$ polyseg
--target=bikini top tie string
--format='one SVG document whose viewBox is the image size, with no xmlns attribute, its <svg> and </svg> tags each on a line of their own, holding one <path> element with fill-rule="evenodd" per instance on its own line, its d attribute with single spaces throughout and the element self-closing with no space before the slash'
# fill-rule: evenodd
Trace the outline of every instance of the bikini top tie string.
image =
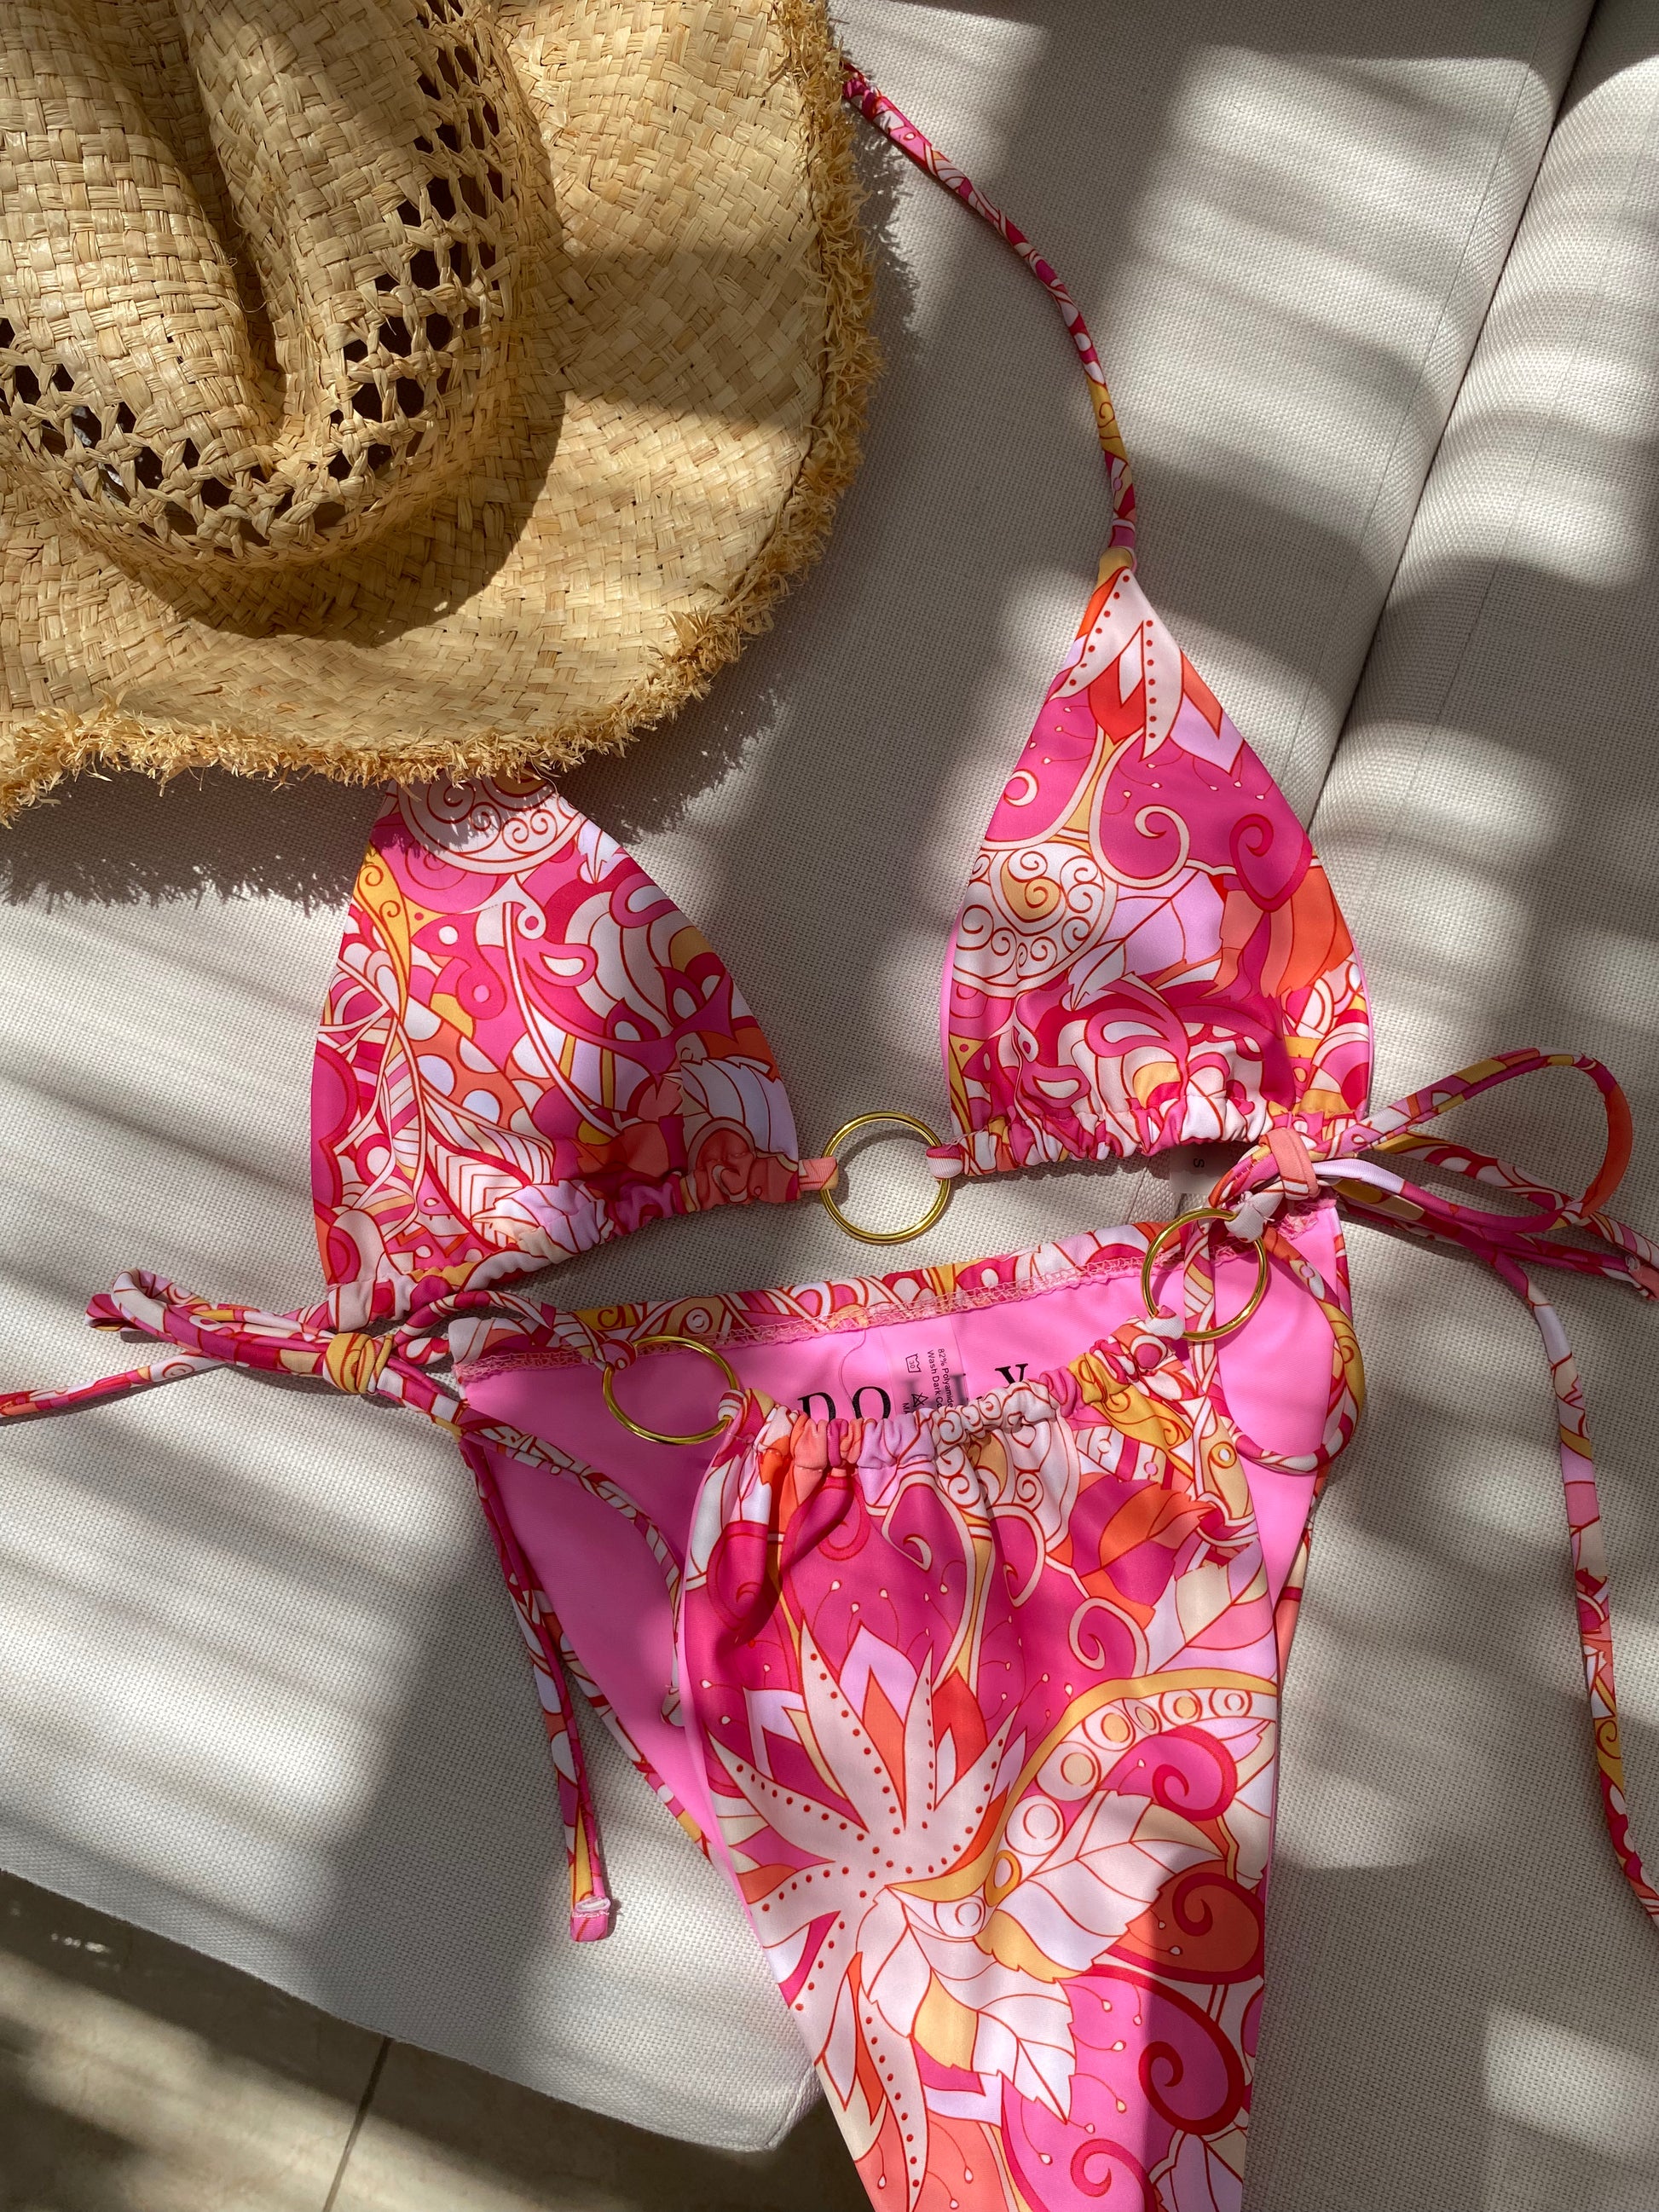
<svg viewBox="0 0 1659 2212">
<path fill-rule="evenodd" d="M 1244 1207 L 1251 1222 L 1265 1197 L 1311 1196 L 1314 1186 L 1328 1188 L 1359 1217 L 1434 1241 L 1455 1243 L 1494 1264 L 1498 1256 L 1576 1273 L 1595 1273 L 1632 1286 L 1646 1299 L 1659 1296 L 1659 1245 L 1604 1210 L 1629 1164 L 1630 1111 L 1621 1087 L 1605 1065 L 1587 1055 L 1551 1053 L 1528 1048 L 1485 1060 L 1334 1132 L 1318 1158 L 1294 1130 L 1277 1128 L 1219 1178 L 1208 1203 L 1216 1209 Z M 1608 1132 L 1602 1161 L 1584 1192 L 1574 1194 L 1545 1184 L 1500 1158 L 1430 1133 L 1430 1125 L 1472 1097 L 1551 1067 L 1572 1068 L 1590 1077 L 1601 1096 Z M 1413 1183 L 1389 1167 L 1357 1157 L 1366 1152 L 1415 1155 L 1425 1164 L 1513 1194 L 1533 1209 L 1521 1213 L 1474 1207 Z M 1560 1231 L 1576 1232 L 1590 1242 L 1566 1243 Z"/>
<path fill-rule="evenodd" d="M 1276 1260 L 1270 1221 L 1257 1226 L 1262 1200 L 1310 1195 L 1309 1186 L 1329 1188 L 1343 1206 L 1362 1218 L 1428 1241 L 1455 1243 L 1486 1262 L 1526 1305 L 1540 1333 L 1557 1408 L 1559 1455 L 1577 1601 L 1578 1629 L 1604 1820 L 1621 1872 L 1648 1917 L 1659 1925 L 1659 1891 L 1649 1879 L 1630 1832 L 1616 1696 L 1607 1562 L 1588 1419 L 1577 1363 L 1559 1314 L 1530 1279 L 1531 1267 L 1599 1275 L 1626 1284 L 1645 1300 L 1659 1297 L 1659 1246 L 1605 1211 L 1629 1163 L 1631 1118 L 1623 1091 L 1605 1065 L 1588 1056 L 1528 1049 L 1478 1063 L 1342 1130 L 1330 1145 L 1332 1157 L 1314 1160 L 1294 1133 L 1277 1131 L 1224 1175 L 1188 1236 L 1206 1243 L 1223 1225 L 1232 1236 L 1265 1234 L 1269 1260 Z M 1547 1067 L 1571 1067 L 1589 1076 L 1601 1094 L 1608 1133 L 1602 1163 L 1583 1194 L 1561 1192 L 1493 1156 L 1430 1133 L 1429 1125 L 1470 1097 Z M 1497 1212 L 1463 1205 L 1354 1154 L 1367 1151 L 1416 1156 L 1429 1164 L 1510 1192 L 1528 1202 L 1530 1213 Z M 1589 1242 L 1564 1242 L 1560 1231 L 1577 1232 Z"/>
<path fill-rule="evenodd" d="M 0 1421 L 70 1411 L 226 1366 L 325 1380 L 343 1392 L 407 1405 L 452 1433 L 459 1433 L 461 1401 L 447 1385 L 422 1370 L 423 1363 L 445 1353 L 445 1345 L 421 1330 L 404 1329 L 381 1335 L 327 1328 L 319 1309 L 306 1314 L 273 1314 L 251 1305 L 210 1303 L 149 1270 L 125 1273 L 87 1306 L 87 1320 L 95 1329 L 134 1331 L 179 1349 L 172 1356 L 70 1389 L 0 1393 Z"/>
<path fill-rule="evenodd" d="M 586 1761 L 568 1685 L 560 1626 L 514 1534 L 482 1455 L 470 1449 L 469 1430 L 479 1425 L 449 1384 L 425 1370 L 447 1352 L 444 1319 L 415 1319 L 385 1334 L 328 1328 L 326 1305 L 307 1314 L 273 1314 L 249 1305 L 210 1303 L 152 1272 L 125 1273 L 88 1305 L 88 1319 L 94 1328 L 137 1331 L 171 1348 L 165 1358 L 70 1389 L 0 1393 L 0 1423 L 71 1412 L 227 1366 L 275 1375 L 325 1379 L 343 1393 L 408 1407 L 456 1437 L 474 1478 L 531 1656 L 558 1788 L 570 1885 L 570 1932 L 575 1941 L 593 1941 L 607 1933 L 611 1909 Z M 543 1462 L 532 1440 L 490 1423 L 490 1440 Z"/>
</svg>

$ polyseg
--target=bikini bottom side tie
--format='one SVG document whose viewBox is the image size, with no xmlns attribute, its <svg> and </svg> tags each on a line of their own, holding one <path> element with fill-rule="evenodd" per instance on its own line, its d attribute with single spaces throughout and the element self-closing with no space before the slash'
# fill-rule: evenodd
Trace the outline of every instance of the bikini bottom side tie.
<svg viewBox="0 0 1659 2212">
<path fill-rule="evenodd" d="M 473 1477 L 530 1658 L 555 1773 L 570 1884 L 570 1933 L 575 1941 L 593 1941 L 607 1933 L 611 1912 L 589 1778 L 565 1674 L 565 1647 L 560 1626 L 501 1507 L 492 1469 L 468 1448 L 469 1410 L 449 1382 L 429 1370 L 447 1354 L 443 1323 L 412 1324 L 380 1334 L 331 1328 L 324 1308 L 289 1315 L 201 1298 L 155 1273 L 133 1272 L 91 1300 L 87 1316 L 94 1328 L 148 1336 L 167 1347 L 162 1358 L 70 1389 L 0 1391 L 0 1424 L 82 1411 L 228 1367 L 329 1382 L 343 1393 L 376 1399 L 414 1411 L 456 1437 Z M 538 1470 L 549 1464 L 545 1447 L 495 1425 L 491 1433 L 498 1450 L 522 1451 Z"/>
</svg>

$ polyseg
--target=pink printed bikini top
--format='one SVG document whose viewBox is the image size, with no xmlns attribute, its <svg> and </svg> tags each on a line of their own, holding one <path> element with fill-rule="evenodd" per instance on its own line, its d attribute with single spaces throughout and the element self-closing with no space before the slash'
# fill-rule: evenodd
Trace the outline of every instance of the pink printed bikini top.
<svg viewBox="0 0 1659 2212">
<path fill-rule="evenodd" d="M 716 952 L 633 859 L 552 789 L 488 782 L 401 790 L 376 823 L 356 884 L 318 1042 L 313 1087 L 313 1188 L 331 1326 L 359 1329 L 549 1266 L 662 1217 L 748 1200 L 790 1200 L 834 1181 L 833 1160 L 799 1158 L 795 1121 L 767 1039 Z M 1148 1152 L 1200 1140 L 1254 1140 L 1286 1126 L 1319 1152 L 1364 1106 L 1371 1051 L 1363 981 L 1341 915 L 1300 823 L 1142 592 L 1133 566 L 1134 491 L 1106 384 L 1082 318 L 1051 268 L 886 100 L 854 74 L 847 96 L 1010 240 L 1058 303 L 1088 379 L 1110 477 L 1114 524 L 1096 589 L 983 837 L 945 961 L 941 1043 L 956 1141 L 930 1154 L 941 1178 Z"/>
<path fill-rule="evenodd" d="M 765 1036 L 715 951 L 637 863 L 556 792 L 484 783 L 400 791 L 377 823 L 357 882 L 316 1048 L 313 1089 L 313 1188 L 333 1326 L 363 1328 L 447 1294 L 532 1273 L 662 1217 L 732 1202 L 793 1200 L 834 1178 L 834 1160 L 799 1158 L 792 1108 Z M 956 1141 L 929 1156 L 941 1177 L 1115 1157 L 1293 1127 L 1318 1152 L 1364 1104 L 1370 1035 L 1361 976 L 1346 927 L 1302 826 L 1144 597 L 1125 551 L 1113 554 L 981 842 L 947 956 L 941 1029 Z"/>
</svg>

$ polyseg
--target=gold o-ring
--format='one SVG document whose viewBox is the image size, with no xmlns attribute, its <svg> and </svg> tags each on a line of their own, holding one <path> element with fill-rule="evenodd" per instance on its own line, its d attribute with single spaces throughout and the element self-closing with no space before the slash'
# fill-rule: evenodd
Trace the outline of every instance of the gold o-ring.
<svg viewBox="0 0 1659 2212">
<path fill-rule="evenodd" d="M 845 1232 L 859 1241 L 881 1246 L 909 1241 L 932 1227 L 942 1215 L 951 1198 L 951 1179 L 941 1179 L 927 1210 L 914 1224 L 887 1231 L 860 1227 L 846 1216 L 826 1187 L 818 1193 L 825 1209 Z M 834 1133 L 824 1148 L 826 1157 L 836 1157 L 842 1142 L 866 1127 L 896 1125 L 908 1129 L 931 1148 L 939 1148 L 942 1140 L 925 1122 L 902 1110 L 864 1113 L 848 1121 Z"/>
<path fill-rule="evenodd" d="M 1153 1267 L 1166 1245 L 1184 1227 L 1207 1220 L 1228 1221 L 1231 1208 L 1203 1206 L 1182 1213 L 1160 1230 L 1149 1244 L 1141 1264 L 1140 1284 L 1144 1304 L 1150 1317 L 1165 1318 L 1157 1303 L 1152 1280 Z M 1270 1264 L 1263 1237 L 1248 1239 L 1255 1247 L 1257 1258 L 1257 1277 L 1252 1293 L 1239 1314 L 1224 1323 L 1205 1330 L 1184 1329 L 1185 1340 L 1194 1343 L 1212 1342 L 1231 1334 L 1252 1319 L 1265 1296 L 1270 1279 Z"/>
<path fill-rule="evenodd" d="M 628 1349 L 628 1357 L 616 1364 L 605 1367 L 602 1378 L 602 1392 L 607 1409 L 622 1425 L 641 1439 L 661 1444 L 681 1445 L 708 1442 L 720 1433 L 726 1422 L 719 1418 L 706 1430 L 682 1435 L 655 1431 L 636 1422 L 621 1409 L 615 1396 L 616 1378 L 631 1364 L 641 1352 L 653 1346 L 668 1346 L 691 1349 L 709 1359 L 720 1369 L 729 1388 L 740 1389 L 738 1379 L 729 1362 L 717 1348 L 692 1337 L 675 1333 L 659 1333 L 638 1339 Z"/>
</svg>

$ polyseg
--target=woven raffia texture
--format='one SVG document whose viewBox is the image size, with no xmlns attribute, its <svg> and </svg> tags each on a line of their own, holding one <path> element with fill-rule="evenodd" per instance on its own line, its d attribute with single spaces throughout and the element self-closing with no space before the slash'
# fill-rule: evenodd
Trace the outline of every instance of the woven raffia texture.
<svg viewBox="0 0 1659 2212">
<path fill-rule="evenodd" d="M 252 772 L 318 768 L 352 780 L 565 763 L 672 710 L 762 625 L 776 588 L 814 552 L 851 468 L 869 368 L 868 276 L 854 210 L 836 58 L 816 0 L 9 0 L 0 14 L 0 809 L 94 758 L 168 771 L 210 760 Z"/>
</svg>

